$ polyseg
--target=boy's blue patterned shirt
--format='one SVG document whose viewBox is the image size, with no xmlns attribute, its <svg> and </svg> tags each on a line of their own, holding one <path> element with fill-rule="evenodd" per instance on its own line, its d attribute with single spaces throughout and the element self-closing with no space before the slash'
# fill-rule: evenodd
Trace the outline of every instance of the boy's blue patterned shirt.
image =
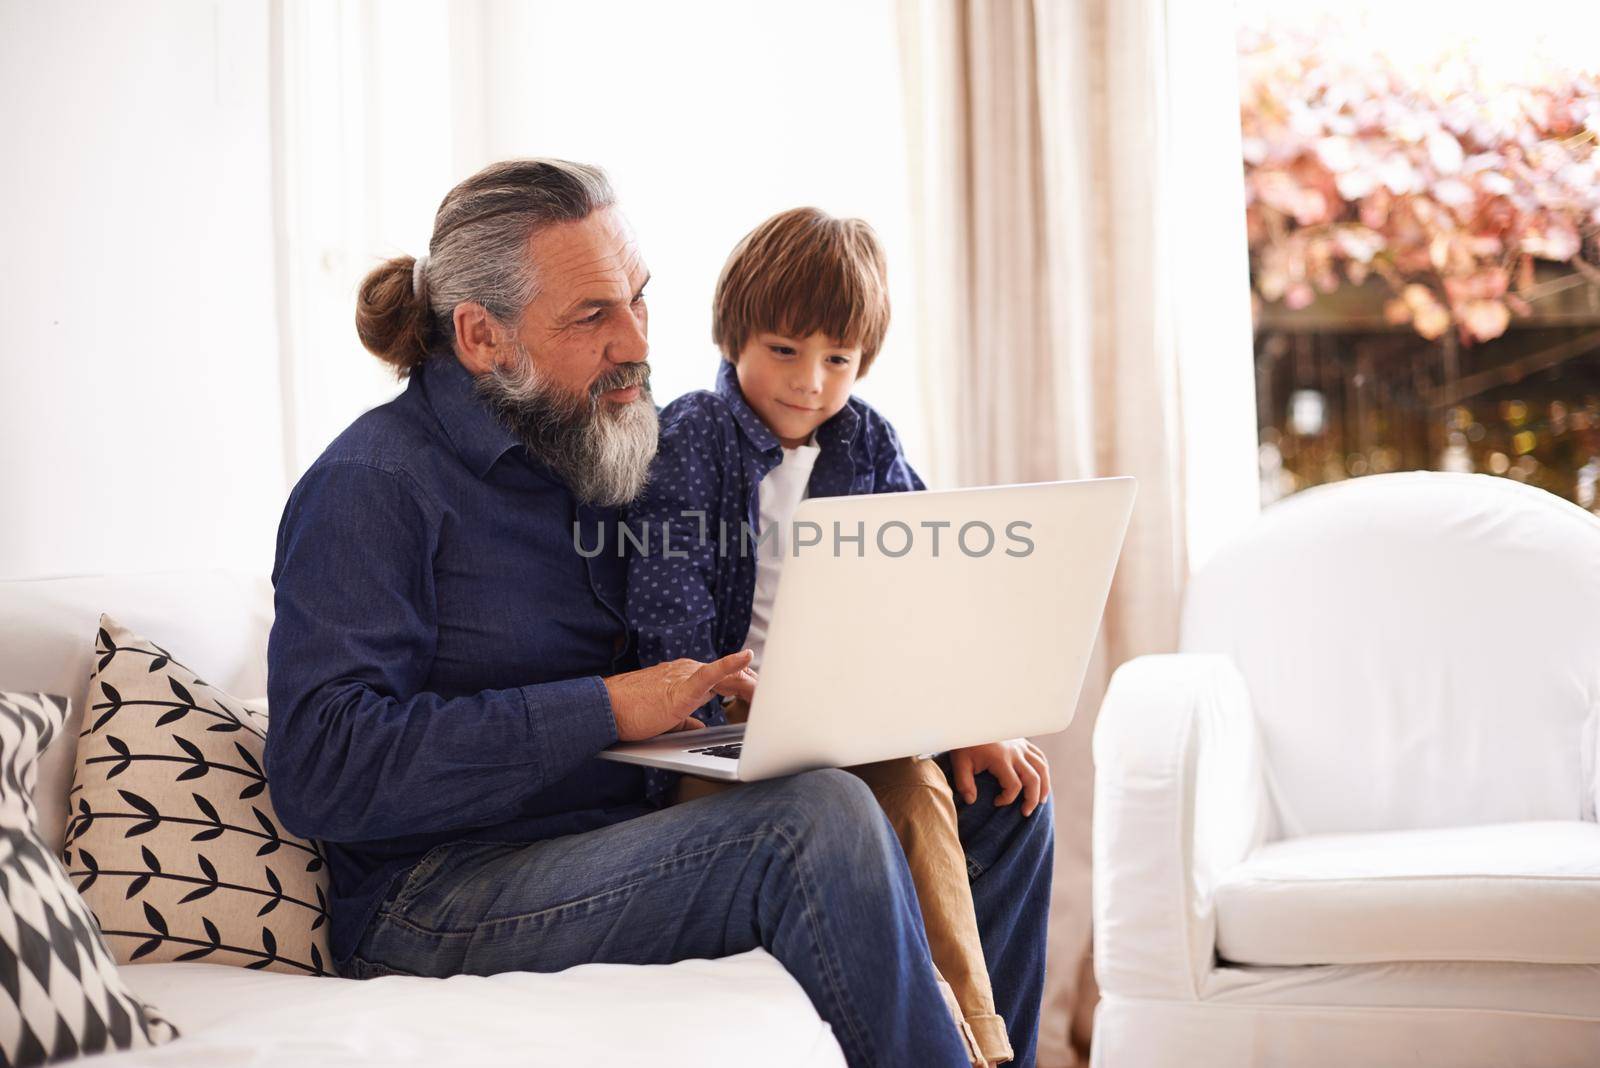
<svg viewBox="0 0 1600 1068">
<path fill-rule="evenodd" d="M 627 612 L 642 667 L 686 656 L 707 662 L 743 649 L 751 621 L 757 564 L 754 542 L 742 538 L 741 523 L 759 536 L 759 484 L 783 460 L 781 443 L 744 399 L 733 364 L 722 361 L 714 391 L 697 391 L 674 400 L 661 413 L 660 447 L 644 494 L 629 508 L 628 525 L 645 535 L 645 552 L 635 552 L 629 562 Z M 888 420 L 854 395 L 843 409 L 818 428 L 815 441 L 821 447 L 806 490 L 810 498 L 919 490 L 926 487 L 904 457 L 899 440 Z M 698 714 L 712 724 L 721 721 L 721 704 L 713 700 Z"/>
</svg>

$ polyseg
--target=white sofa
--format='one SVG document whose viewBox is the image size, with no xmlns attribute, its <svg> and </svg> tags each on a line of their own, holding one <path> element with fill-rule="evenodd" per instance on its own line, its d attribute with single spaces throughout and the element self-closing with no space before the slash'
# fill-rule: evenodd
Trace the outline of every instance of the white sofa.
<svg viewBox="0 0 1600 1068">
<path fill-rule="evenodd" d="M 1600 519 L 1544 492 L 1488 476 L 1409 474 L 1370 477 L 1302 493 L 1268 510 L 1251 533 L 1196 574 L 1186 598 L 1180 654 L 1135 659 L 1116 672 L 1097 723 L 1094 849 L 1095 966 L 1102 990 L 1092 1062 L 1100 1068 L 1399 1065 L 1600 1065 L 1600 778 Z"/>
<path fill-rule="evenodd" d="M 687 961 L 660 967 L 588 965 L 557 974 L 516 973 L 442 980 L 390 977 L 364 981 L 305 977 L 197 963 L 126 965 L 120 969 L 130 986 L 181 1028 L 182 1038 L 156 1049 L 94 1059 L 96 1065 L 428 1066 L 762 1064 L 807 1067 L 843 1065 L 839 1046 L 798 985 L 770 955 L 758 951 L 718 961 Z M 73 701 L 73 718 L 43 759 L 37 795 L 42 833 L 59 850 L 64 830 L 67 799 L 98 614 L 106 612 L 170 650 L 203 677 L 243 699 L 265 694 L 265 643 L 271 620 L 271 589 L 264 580 L 223 573 L 191 573 L 0 582 L 0 689 L 65 694 Z"/>
</svg>

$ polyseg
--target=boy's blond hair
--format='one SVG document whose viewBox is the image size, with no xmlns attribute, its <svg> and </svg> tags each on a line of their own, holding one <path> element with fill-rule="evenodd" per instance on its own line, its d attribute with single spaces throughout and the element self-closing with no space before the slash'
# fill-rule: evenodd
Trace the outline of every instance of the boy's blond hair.
<svg viewBox="0 0 1600 1068">
<path fill-rule="evenodd" d="M 890 320 L 885 255 L 872 228 L 860 219 L 837 219 L 818 209 L 805 206 L 780 213 L 762 223 L 737 244 L 720 274 L 714 297 L 712 337 L 726 360 L 735 364 L 746 342 L 756 333 L 768 329 L 797 339 L 819 332 L 842 346 L 861 346 L 860 373 L 864 375 L 880 348 Z"/>
</svg>

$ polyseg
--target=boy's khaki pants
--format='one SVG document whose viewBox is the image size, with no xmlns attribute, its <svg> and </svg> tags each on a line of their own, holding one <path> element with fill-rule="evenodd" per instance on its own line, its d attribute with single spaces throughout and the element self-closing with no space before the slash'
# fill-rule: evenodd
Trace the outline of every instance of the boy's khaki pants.
<svg viewBox="0 0 1600 1068">
<path fill-rule="evenodd" d="M 965 856 L 959 840 L 953 792 L 940 766 L 932 760 L 906 758 L 847 768 L 869 785 L 899 838 L 916 889 L 933 961 L 942 979 L 942 988 L 975 1065 L 1004 1063 L 1014 1057 L 1003 1021 L 996 1013 L 993 994 L 977 926 Z M 681 779 L 673 802 L 680 803 L 736 786 L 687 776 Z M 735 708 L 729 709 L 729 720 L 737 722 Z"/>
</svg>

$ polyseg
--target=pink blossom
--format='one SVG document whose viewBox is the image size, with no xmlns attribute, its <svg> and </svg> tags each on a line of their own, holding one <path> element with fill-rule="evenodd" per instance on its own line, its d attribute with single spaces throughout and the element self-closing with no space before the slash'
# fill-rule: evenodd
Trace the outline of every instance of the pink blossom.
<svg viewBox="0 0 1600 1068">
<path fill-rule="evenodd" d="M 1260 34 L 1241 34 L 1241 117 L 1245 156 L 1247 223 L 1256 295 L 1298 309 L 1344 284 L 1361 285 L 1379 277 L 1396 295 L 1384 307 L 1387 321 L 1410 324 L 1423 337 L 1438 338 L 1454 325 L 1467 343 L 1498 337 L 1528 305 L 1510 291 L 1513 270 L 1522 286 L 1531 285 L 1532 260 L 1600 262 L 1600 75 L 1552 71 L 1536 84 L 1483 89 L 1470 62 L 1456 55 L 1423 73 L 1400 71 L 1369 47 L 1339 42 L 1336 35 Z"/>
</svg>

